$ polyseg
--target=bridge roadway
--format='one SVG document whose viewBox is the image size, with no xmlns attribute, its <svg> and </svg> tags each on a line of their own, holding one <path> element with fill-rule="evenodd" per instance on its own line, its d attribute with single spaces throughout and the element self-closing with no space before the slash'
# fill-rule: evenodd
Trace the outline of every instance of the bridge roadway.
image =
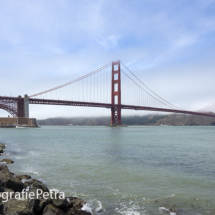
<svg viewBox="0 0 215 215">
<path fill-rule="evenodd" d="M 215 114 L 211 113 L 196 112 L 192 111 L 182 110 L 172 109 L 158 108 L 143 106 L 123 105 L 124 104 L 118 105 L 114 105 L 107 103 L 84 102 L 78 101 L 61 100 L 41 99 L 33 98 L 29 98 L 29 104 L 34 104 L 53 105 L 73 106 L 98 107 L 105 108 L 112 108 L 121 107 L 121 109 L 130 109 L 137 110 L 154 111 L 165 112 L 178 113 L 196 115 L 212 117 L 215 117 Z M 4 108 L 3 108 L 5 103 L 7 103 L 9 105 L 11 103 L 17 103 L 19 99 L 18 97 L 12 97 L 0 96 L 0 108 L 7 110 Z"/>
<path fill-rule="evenodd" d="M 53 100 L 39 99 L 29 98 L 29 104 L 38 104 L 53 105 L 57 105 L 76 106 L 80 106 L 95 107 L 110 108 L 114 108 L 112 104 L 106 103 L 102 103 L 84 102 L 75 101 L 61 100 Z M 115 105 L 115 107 L 121 107 L 121 109 L 127 109 L 140 110 L 153 111 L 166 112 L 179 113 L 186 114 L 199 115 L 204 116 L 215 117 L 215 114 L 205 113 L 197 112 L 182 110 L 167 109 L 161 108 L 157 108 L 142 106 L 124 105 L 120 104 L 122 105 Z"/>
</svg>

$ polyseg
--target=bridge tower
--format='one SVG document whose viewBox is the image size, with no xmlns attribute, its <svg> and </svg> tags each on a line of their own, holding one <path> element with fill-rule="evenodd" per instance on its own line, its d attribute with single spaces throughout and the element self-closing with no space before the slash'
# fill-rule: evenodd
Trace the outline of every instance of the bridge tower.
<svg viewBox="0 0 215 215">
<path fill-rule="evenodd" d="M 24 116 L 25 118 L 29 118 L 29 98 L 27 94 L 25 94 L 24 97 Z"/>
<path fill-rule="evenodd" d="M 122 126 L 121 119 L 121 74 L 120 65 L 120 61 L 115 61 L 117 62 L 112 62 L 112 72 L 111 89 L 111 102 L 112 106 L 111 111 L 111 121 L 110 125 L 111 127 Z"/>
<path fill-rule="evenodd" d="M 17 98 L 17 117 L 24 117 L 24 98 L 23 98 L 19 95 Z"/>
<path fill-rule="evenodd" d="M 29 118 L 29 98 L 27 94 L 25 94 L 23 99 L 19 94 L 17 101 L 17 117 L 22 117 Z"/>
</svg>

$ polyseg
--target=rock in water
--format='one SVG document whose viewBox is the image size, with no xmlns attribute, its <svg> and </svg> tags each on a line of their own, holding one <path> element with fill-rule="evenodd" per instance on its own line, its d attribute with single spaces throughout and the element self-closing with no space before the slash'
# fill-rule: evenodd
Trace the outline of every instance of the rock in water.
<svg viewBox="0 0 215 215">
<path fill-rule="evenodd" d="M 31 176 L 27 175 L 17 175 L 16 178 L 19 178 L 21 180 L 25 179 L 26 180 L 31 179 Z"/>
<path fill-rule="evenodd" d="M 53 199 L 52 201 L 53 205 L 57 207 L 58 208 L 62 209 L 66 209 L 67 207 L 67 200 L 65 199 Z"/>
<path fill-rule="evenodd" d="M 41 182 L 35 179 L 33 179 L 31 180 L 26 182 L 23 184 L 27 187 L 29 187 L 28 193 L 29 191 L 29 193 L 32 192 L 36 194 L 38 190 L 42 190 L 42 194 L 39 196 L 42 197 L 44 192 L 48 192 L 49 194 L 49 189 Z"/>
<path fill-rule="evenodd" d="M 3 153 L 4 152 L 2 147 L 0 147 L 0 153 Z"/>
<path fill-rule="evenodd" d="M 0 161 L 0 162 L 4 162 L 8 164 L 11 164 L 15 162 L 10 159 L 4 159 Z"/>
<path fill-rule="evenodd" d="M 0 171 L 0 187 L 8 188 L 13 190 L 15 192 L 21 192 L 25 187 L 25 186 L 21 181 L 21 180 L 13 176 L 13 174 L 9 172 L 10 173 Z"/>
<path fill-rule="evenodd" d="M 1 173 L 10 174 L 14 175 L 14 173 L 10 172 L 7 166 L 8 165 L 1 165 L 0 167 L 0 171 Z"/>
<path fill-rule="evenodd" d="M 49 212 L 50 213 L 51 212 L 55 214 L 61 215 L 62 214 L 63 215 L 64 213 L 61 209 L 57 208 L 51 204 L 49 204 L 44 208 L 43 213 L 44 214 L 45 214 Z"/>
<path fill-rule="evenodd" d="M 67 206 L 68 208 L 72 208 L 76 211 L 82 208 L 83 206 L 86 202 L 81 199 L 80 199 L 76 197 L 68 197 L 65 199 L 69 199 L 69 203 L 68 201 Z"/>
<path fill-rule="evenodd" d="M 5 145 L 1 143 L 0 142 L 0 146 L 3 150 L 5 147 Z"/>
</svg>

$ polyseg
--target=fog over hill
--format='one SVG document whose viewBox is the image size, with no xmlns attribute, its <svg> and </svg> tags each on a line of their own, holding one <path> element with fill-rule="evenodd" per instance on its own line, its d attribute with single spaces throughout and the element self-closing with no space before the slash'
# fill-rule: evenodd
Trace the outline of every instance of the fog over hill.
<svg viewBox="0 0 215 215">
<path fill-rule="evenodd" d="M 164 125 L 183 126 L 204 126 L 215 125 L 215 118 L 211 117 L 199 116 L 192 115 L 174 114 L 171 114 L 167 115 L 156 115 L 134 116 L 128 116 L 122 117 L 122 123 L 125 125 L 143 125 L 147 126 L 151 125 L 156 126 Z M 59 117 L 57 118 L 50 118 L 42 120 L 37 120 L 37 123 L 42 126 L 45 125 L 60 125 L 64 126 L 72 124 L 72 125 L 77 126 L 108 126 L 110 123 L 110 117 L 81 117 L 67 118 Z"/>
</svg>

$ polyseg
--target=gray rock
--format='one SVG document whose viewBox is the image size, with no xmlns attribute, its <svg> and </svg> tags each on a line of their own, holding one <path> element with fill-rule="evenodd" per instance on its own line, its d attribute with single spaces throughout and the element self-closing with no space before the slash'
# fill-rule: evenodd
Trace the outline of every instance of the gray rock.
<svg viewBox="0 0 215 215">
<path fill-rule="evenodd" d="M 67 202 L 69 202 L 65 199 L 53 199 L 52 201 L 53 205 L 57 207 L 58 208 L 63 209 L 67 208 Z"/>
<path fill-rule="evenodd" d="M 66 199 L 69 199 L 69 202 L 67 202 L 67 207 L 69 208 L 73 208 L 75 211 L 81 209 L 86 202 L 81 199 L 80 199 L 76 197 L 66 197 Z"/>
<path fill-rule="evenodd" d="M 33 212 L 34 208 L 35 200 L 27 201 L 29 200 L 23 200 L 12 199 L 8 200 L 8 202 L 4 203 L 3 208 L 3 214 L 9 214 L 15 212 L 17 212 L 22 215 L 34 215 L 34 210 Z"/>
<path fill-rule="evenodd" d="M 14 194 L 15 195 L 13 190 L 6 188 L 2 188 L 1 186 L 0 191 L 1 189 L 0 194 L 1 197 L 0 198 L 0 203 L 4 203 L 2 202 L 6 200 L 6 199 L 10 199 L 14 198 Z"/>
<path fill-rule="evenodd" d="M 16 212 L 12 212 L 8 214 L 5 215 L 20 215 L 20 213 Z"/>
<path fill-rule="evenodd" d="M 37 201 L 34 207 L 34 212 L 37 214 L 42 214 L 42 212 L 46 206 L 47 205 L 52 203 L 52 200 L 50 199 L 40 199 L 42 200 L 37 200 Z"/>
<path fill-rule="evenodd" d="M 0 162 L 5 162 L 7 164 L 11 164 L 15 162 L 10 159 L 2 159 Z"/>
<path fill-rule="evenodd" d="M 0 168 L 0 172 L 8 174 L 10 174 L 14 175 L 14 173 L 10 172 L 7 166 L 8 165 L 1 165 Z"/>
<path fill-rule="evenodd" d="M 44 192 L 49 192 L 49 190 L 42 182 L 35 179 L 33 179 L 24 183 L 25 186 L 29 186 L 29 192 L 32 191 L 36 191 L 38 189 L 42 190 Z"/>
<path fill-rule="evenodd" d="M 5 148 L 5 144 L 1 143 L 0 142 L 0 146 L 3 150 Z"/>
<path fill-rule="evenodd" d="M 57 214 L 51 211 L 49 211 L 43 214 L 44 215 L 55 215 Z"/>
<path fill-rule="evenodd" d="M 0 171 L 0 187 L 8 188 L 11 189 L 16 192 L 21 192 L 25 187 L 25 186 L 21 181 L 21 180 L 13 176 L 13 174 L 9 172 L 10 173 Z"/>
<path fill-rule="evenodd" d="M 0 153 L 3 153 L 4 152 L 2 147 L 0 147 Z"/>
<path fill-rule="evenodd" d="M 20 180 L 27 179 L 25 180 L 31 179 L 31 176 L 27 175 L 17 175 L 16 178 L 19 178 Z"/>
<path fill-rule="evenodd" d="M 16 212 L 12 212 L 8 214 L 5 215 L 20 215 L 20 213 Z"/>
<path fill-rule="evenodd" d="M 55 214 L 62 215 L 64 215 L 64 212 L 60 209 L 51 204 L 49 204 L 44 208 L 43 213 L 44 214 L 48 213 L 46 212 L 51 212 Z"/>
</svg>

